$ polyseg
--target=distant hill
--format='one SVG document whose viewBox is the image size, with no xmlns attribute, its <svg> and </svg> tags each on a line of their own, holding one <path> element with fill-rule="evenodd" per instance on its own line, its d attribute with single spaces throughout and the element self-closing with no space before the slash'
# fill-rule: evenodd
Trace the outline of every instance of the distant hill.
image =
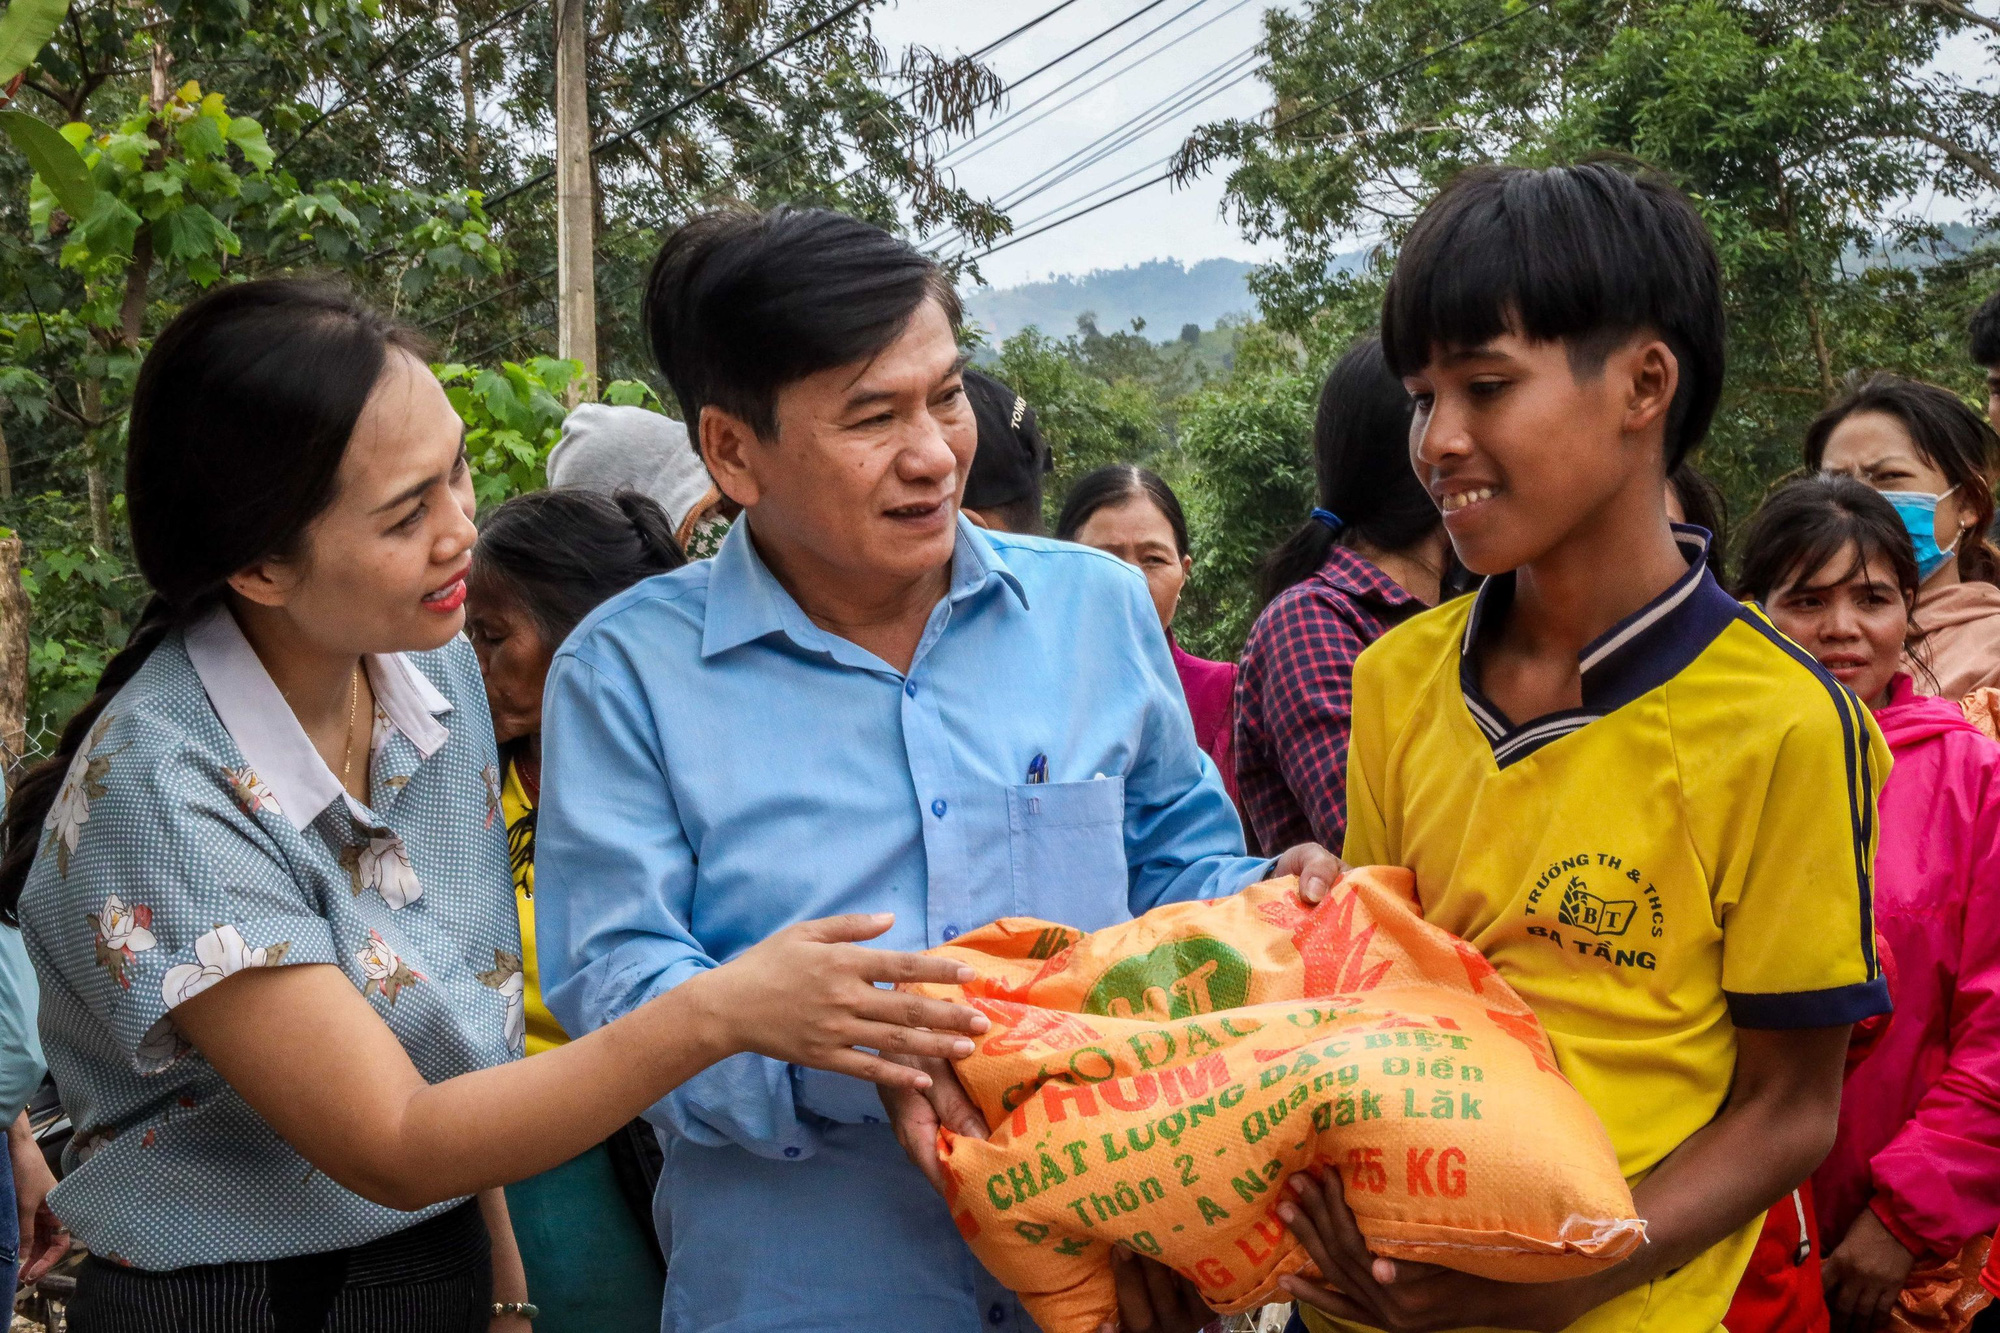
<svg viewBox="0 0 2000 1333">
<path fill-rule="evenodd" d="M 1256 265 L 1232 259 L 1213 258 L 1186 265 L 1175 259 L 1155 260 L 1116 270 L 1105 269 L 1002 289 L 979 287 L 963 292 L 967 314 L 995 343 L 1032 325 L 1058 337 L 1074 332 L 1078 315 L 1094 311 L 1099 326 L 1107 331 L 1128 327 L 1133 318 L 1144 319 L 1148 336 L 1161 341 L 1177 338 L 1184 324 L 1193 323 L 1207 330 L 1224 316 L 1255 311 L 1255 302 L 1248 289 L 1247 277 Z"/>
<path fill-rule="evenodd" d="M 1128 328 L 1134 318 L 1145 320 L 1145 334 L 1160 343 L 1178 339 L 1185 324 L 1194 324 L 1207 334 L 1226 316 L 1256 314 L 1256 303 L 1246 281 L 1257 265 L 1240 260 L 1213 258 L 1186 264 L 1171 257 L 1117 269 L 1097 269 L 1080 276 L 1066 275 L 1008 288 L 971 287 L 961 293 L 967 315 L 996 343 L 1032 325 L 1060 338 L 1074 332 L 1078 315 L 1094 313 L 1098 327 L 1107 332 Z M 1368 251 L 1359 249 L 1336 257 L 1333 265 L 1344 270 L 1360 266 Z"/>
</svg>

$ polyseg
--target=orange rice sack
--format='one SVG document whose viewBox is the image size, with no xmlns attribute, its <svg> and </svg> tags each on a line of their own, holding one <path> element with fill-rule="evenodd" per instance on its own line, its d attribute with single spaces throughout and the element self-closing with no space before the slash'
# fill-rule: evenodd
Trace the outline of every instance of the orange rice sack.
<svg viewBox="0 0 2000 1333">
<path fill-rule="evenodd" d="M 1964 1333 L 1978 1313 L 1990 1303 L 1993 1294 L 1981 1283 L 1981 1266 L 1989 1264 L 1993 1237 L 1982 1235 L 1970 1239 L 1958 1254 L 1948 1258 L 1926 1257 L 1914 1267 L 1882 1327 L 1886 1333 Z"/>
<path fill-rule="evenodd" d="M 1420 919 L 1407 870 L 1368 867 L 1347 874 L 1317 908 L 1301 904 L 1291 878 L 1257 885 L 1227 900 L 1170 905 L 1094 935 L 1027 918 L 998 921 L 935 951 L 970 963 L 979 975 L 961 991 L 993 1024 L 956 1072 L 992 1130 L 987 1140 L 939 1133 L 949 1205 L 973 1251 L 1047 1333 L 1088 1333 L 1117 1315 L 1108 1246 L 1119 1243 L 1180 1270 L 1224 1313 L 1283 1299 L 1276 1280 L 1309 1264 L 1273 1209 L 1286 1178 L 1307 1168 L 1337 1168 L 1361 1230 L 1376 1254 L 1437 1263 L 1500 1280 L 1549 1281 L 1593 1272 L 1630 1254 L 1645 1234 L 1603 1125 L 1561 1074 L 1535 1016 L 1474 948 Z M 915 989 L 955 1000 L 961 987 L 924 985 Z"/>
</svg>

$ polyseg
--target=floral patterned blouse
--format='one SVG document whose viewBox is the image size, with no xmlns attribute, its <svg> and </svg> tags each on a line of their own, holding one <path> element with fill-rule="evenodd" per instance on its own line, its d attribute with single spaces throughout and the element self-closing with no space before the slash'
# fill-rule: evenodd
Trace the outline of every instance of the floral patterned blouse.
<svg viewBox="0 0 2000 1333">
<path fill-rule="evenodd" d="M 101 716 L 72 761 L 20 902 L 23 931 L 41 982 L 41 1024 L 48 1061 L 76 1131 L 51 1205 L 91 1252 L 146 1269 L 283 1257 L 352 1246 L 394 1233 L 457 1202 L 407 1214 L 366 1201 L 314 1169 L 260 1119 L 175 1029 L 175 1006 L 244 967 L 325 963 L 340 967 L 396 1035 L 422 1075 L 431 1083 L 506 1061 L 523 1048 L 523 981 L 493 736 L 473 652 L 462 636 L 438 651 L 367 658 L 375 699 L 368 806 L 348 796 L 308 739 L 231 616 L 221 608 L 165 640 Z"/>
</svg>

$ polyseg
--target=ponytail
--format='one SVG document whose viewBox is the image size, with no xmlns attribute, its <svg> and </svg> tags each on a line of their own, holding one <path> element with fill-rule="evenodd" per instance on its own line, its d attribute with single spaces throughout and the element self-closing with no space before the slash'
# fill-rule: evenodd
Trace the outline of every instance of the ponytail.
<svg viewBox="0 0 2000 1333">
<path fill-rule="evenodd" d="M 640 580 L 684 566 L 686 557 L 674 539 L 671 521 L 658 503 L 635 490 L 610 494 L 575 487 L 517 495 L 491 512 L 482 523 L 474 553 L 470 585 L 474 598 L 496 595 L 514 602 L 531 620 L 552 652 L 596 606 Z"/>
<path fill-rule="evenodd" d="M 659 572 L 679 567 L 687 562 L 685 554 L 675 536 L 670 519 L 661 505 L 637 491 L 625 490 L 615 493 L 612 498 L 630 524 L 642 554 L 638 565 Z"/>
<path fill-rule="evenodd" d="M 1337 541 L 1341 526 L 1312 517 L 1302 524 L 1278 547 L 1267 556 L 1257 570 L 1259 603 L 1267 604 L 1286 589 L 1309 578 L 1322 567 Z"/>
<path fill-rule="evenodd" d="M 180 619 L 162 597 L 152 596 L 123 648 L 107 662 L 94 692 L 64 727 L 55 752 L 26 771 L 17 781 L 0 824 L 0 890 L 0 922 L 17 926 L 19 898 L 40 847 L 42 829 L 76 754 L 114 696 L 135 675 Z"/>
<path fill-rule="evenodd" d="M 1317 509 L 1261 566 L 1258 575 L 1259 593 L 1265 604 L 1288 588 L 1312 576 L 1324 564 L 1333 547 L 1362 545 L 1383 553 L 1404 551 L 1434 533 L 1441 523 L 1437 508 L 1412 468 L 1408 446 L 1414 403 L 1398 377 L 1389 369 L 1380 338 L 1372 336 L 1351 348 L 1331 369 L 1321 391 L 1313 429 Z"/>
</svg>

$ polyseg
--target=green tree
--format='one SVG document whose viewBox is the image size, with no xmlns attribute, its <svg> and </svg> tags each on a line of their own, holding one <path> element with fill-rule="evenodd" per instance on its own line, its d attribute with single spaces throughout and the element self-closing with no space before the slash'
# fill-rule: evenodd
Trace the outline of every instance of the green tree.
<svg viewBox="0 0 2000 1333">
<path fill-rule="evenodd" d="M 1033 404 L 1039 429 L 1051 447 L 1053 471 L 1045 486 L 1045 506 L 1051 525 L 1072 482 L 1085 473 L 1110 462 L 1131 461 L 1170 471 L 1174 465 L 1168 408 L 1158 385 L 1137 374 L 1113 375 L 1105 359 L 1092 360 L 1082 334 L 1059 341 L 1032 327 L 1002 342 L 992 373 Z"/>
<path fill-rule="evenodd" d="M 1271 112 L 1205 127 L 1182 151 L 1184 171 L 1229 157 L 1228 201 L 1248 236 L 1281 240 L 1286 257 L 1258 273 L 1253 283 L 1273 324 L 1325 347 L 1324 325 L 1352 328 L 1371 312 L 1394 244 L 1435 189 L 1471 162 L 1549 163 L 1611 151 L 1657 167 L 1689 192 L 1713 229 L 1725 269 L 1732 374 L 1705 458 L 1742 508 L 1794 464 L 1801 425 L 1847 373 L 1886 365 L 1970 391 L 1973 381 L 1962 351 L 1963 312 L 2000 271 L 2000 251 L 1991 242 L 1946 264 L 1920 262 L 1940 249 L 1940 230 L 1914 216 L 1908 197 L 1928 190 L 1973 212 L 1976 231 L 1992 228 L 2000 179 L 2000 99 L 1989 82 L 1952 74 L 1936 61 L 1947 38 L 1976 38 L 1992 53 L 2000 26 L 1953 0 L 1890 0 L 1857 6 L 1840 0 L 1543 0 L 1317 0 L 1305 9 L 1267 15 Z M 1342 276 L 1331 262 L 1361 234 L 1384 239 L 1373 274 Z"/>
<path fill-rule="evenodd" d="M 279 271 L 331 271 L 438 339 L 454 357 L 441 367 L 473 433 L 480 494 L 489 501 L 540 482 L 561 415 L 549 409 L 570 371 L 539 352 L 552 342 L 553 193 L 548 187 L 552 39 L 546 6 L 507 0 L 270 0 L 79 0 L 14 89 L 18 107 L 65 128 L 100 195 L 87 210 L 65 208 L 23 158 L 0 153 L 0 448 L 0 521 L 22 533 L 35 611 L 31 721 L 64 712 L 121 635 L 142 590 L 124 543 L 119 483 L 131 376 L 156 331 L 206 285 Z M 636 288 L 662 228 L 727 199 L 820 199 L 895 224 L 908 217 L 993 236 L 1004 220 L 932 169 L 928 145 L 998 93 L 993 75 L 969 61 L 882 49 L 861 10 L 846 13 L 840 0 L 681 0 L 663 5 L 594 4 L 588 61 L 599 195 L 600 359 L 608 396 L 645 399 L 648 359 L 635 317 Z M 697 99 L 693 93 L 792 38 L 783 55 Z"/>
</svg>

